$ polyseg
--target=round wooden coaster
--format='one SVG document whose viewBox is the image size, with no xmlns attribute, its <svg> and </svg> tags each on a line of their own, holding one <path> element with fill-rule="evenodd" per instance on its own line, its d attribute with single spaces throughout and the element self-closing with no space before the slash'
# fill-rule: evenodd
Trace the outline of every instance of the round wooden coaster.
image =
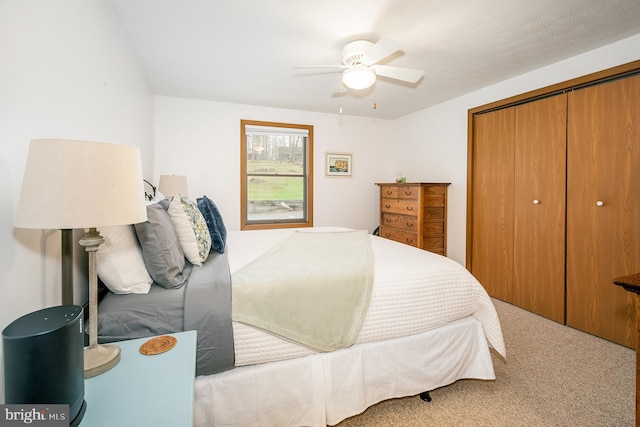
<svg viewBox="0 0 640 427">
<path fill-rule="evenodd" d="M 172 336 L 160 336 L 151 339 L 145 342 L 140 348 L 140 353 L 144 355 L 155 355 L 163 353 L 173 348 L 177 343 L 177 339 Z"/>
</svg>

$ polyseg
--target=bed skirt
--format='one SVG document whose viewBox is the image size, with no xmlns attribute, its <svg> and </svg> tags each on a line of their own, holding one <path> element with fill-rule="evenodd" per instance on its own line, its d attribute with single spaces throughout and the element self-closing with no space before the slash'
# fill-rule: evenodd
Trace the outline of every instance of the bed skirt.
<svg viewBox="0 0 640 427">
<path fill-rule="evenodd" d="M 355 345 L 350 348 L 328 353 L 319 353 L 301 358 L 241 367 L 214 375 L 197 377 L 195 382 L 194 423 L 195 427 L 214 426 L 319 426 L 334 425 L 347 418 L 360 413 L 370 406 L 387 399 L 414 395 L 450 384 L 460 379 L 472 379 L 494 380 L 495 375 L 489 348 L 482 326 L 476 318 L 470 316 L 424 333 L 386 341 Z"/>
</svg>

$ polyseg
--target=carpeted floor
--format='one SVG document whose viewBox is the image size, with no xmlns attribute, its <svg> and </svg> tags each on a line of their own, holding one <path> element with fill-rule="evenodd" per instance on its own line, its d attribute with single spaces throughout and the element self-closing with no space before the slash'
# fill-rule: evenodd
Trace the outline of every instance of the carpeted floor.
<svg viewBox="0 0 640 427">
<path fill-rule="evenodd" d="M 390 426 L 415 427 L 432 426 L 442 427 L 519 426 L 533 427 L 576 426 L 602 426 L 621 427 L 634 425 L 635 405 L 635 351 L 551 321 L 506 303 L 494 300 L 500 318 L 507 349 L 506 361 L 493 351 L 493 360 L 497 378 L 493 381 L 463 380 L 431 392 L 432 402 L 426 403 L 417 396 L 381 402 L 359 415 L 340 422 L 339 427 L 365 427 Z"/>
</svg>

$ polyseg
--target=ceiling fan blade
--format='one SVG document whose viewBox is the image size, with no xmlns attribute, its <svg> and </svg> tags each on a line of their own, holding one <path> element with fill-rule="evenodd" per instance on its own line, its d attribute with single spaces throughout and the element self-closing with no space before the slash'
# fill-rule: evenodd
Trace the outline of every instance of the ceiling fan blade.
<svg viewBox="0 0 640 427">
<path fill-rule="evenodd" d="M 382 38 L 376 43 L 367 50 L 364 55 L 361 62 L 365 65 L 373 65 L 396 52 L 402 49 L 402 44 L 394 40 L 387 38 Z"/>
<path fill-rule="evenodd" d="M 422 78 L 424 74 L 423 70 L 383 65 L 375 65 L 371 67 L 375 72 L 379 76 L 386 77 L 411 83 L 415 83 Z"/>
</svg>

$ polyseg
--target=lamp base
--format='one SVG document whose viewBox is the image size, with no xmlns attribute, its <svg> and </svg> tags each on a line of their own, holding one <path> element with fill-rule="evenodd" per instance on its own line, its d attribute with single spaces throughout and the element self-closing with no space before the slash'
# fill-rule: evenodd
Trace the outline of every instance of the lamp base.
<svg viewBox="0 0 640 427">
<path fill-rule="evenodd" d="M 84 378 L 90 378 L 99 375 L 113 368 L 120 360 L 120 348 L 115 345 L 98 345 L 100 344 L 84 348 Z"/>
</svg>

